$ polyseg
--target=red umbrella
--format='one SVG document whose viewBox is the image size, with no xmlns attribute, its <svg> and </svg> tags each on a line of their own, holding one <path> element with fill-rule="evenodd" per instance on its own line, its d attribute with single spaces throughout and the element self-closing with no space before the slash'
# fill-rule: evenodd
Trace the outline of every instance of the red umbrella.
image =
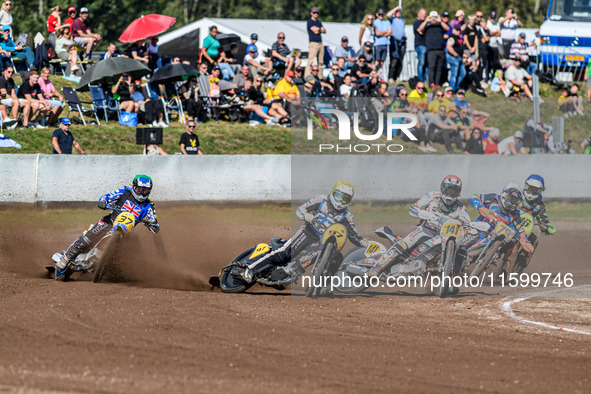
<svg viewBox="0 0 591 394">
<path fill-rule="evenodd" d="M 168 16 L 156 14 L 148 14 L 150 15 L 143 16 L 135 20 L 130 24 L 119 38 L 119 41 L 129 43 L 148 38 L 149 37 L 157 35 L 167 30 L 175 23 L 176 19 Z"/>
</svg>

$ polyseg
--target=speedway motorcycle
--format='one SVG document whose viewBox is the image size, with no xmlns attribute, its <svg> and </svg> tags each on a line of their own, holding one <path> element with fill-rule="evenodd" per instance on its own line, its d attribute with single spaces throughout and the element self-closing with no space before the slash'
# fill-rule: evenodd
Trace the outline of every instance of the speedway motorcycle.
<svg viewBox="0 0 591 394">
<path fill-rule="evenodd" d="M 101 281 L 109 266 L 116 256 L 117 252 L 129 235 L 135 225 L 135 218 L 132 213 L 124 211 L 114 206 L 108 206 L 107 209 L 119 212 L 113 223 L 113 227 L 100 239 L 90 251 L 78 255 L 69 268 L 74 272 L 84 273 L 88 272 L 93 274 L 92 279 L 94 283 Z M 52 257 L 52 261 L 58 264 L 64 253 L 55 253 Z M 50 276 L 55 272 L 55 265 L 49 265 L 44 268 L 46 268 Z"/>
<path fill-rule="evenodd" d="M 515 227 L 515 231 L 523 227 L 528 240 L 534 247 L 534 252 L 530 253 L 525 251 L 522 246 L 516 234 L 513 238 L 508 238 L 506 242 L 499 249 L 494 255 L 488 267 L 493 267 L 494 277 L 498 280 L 502 279 L 502 274 L 508 270 L 507 274 L 512 273 L 522 273 L 525 268 L 529 263 L 538 244 L 538 240 L 536 236 L 533 232 L 534 228 L 534 221 L 533 216 L 528 212 L 520 211 L 521 223 Z M 509 237 L 510 232 L 507 232 L 507 237 Z"/>
<path fill-rule="evenodd" d="M 503 257 L 506 252 L 512 245 L 513 240 L 516 235 L 516 230 L 514 226 L 505 223 L 497 219 L 492 231 L 486 237 L 485 245 L 477 255 L 473 251 L 469 251 L 468 255 L 471 260 L 467 266 L 471 266 L 470 277 L 478 277 L 490 267 L 496 272 L 501 273 L 505 262 Z"/>
<path fill-rule="evenodd" d="M 430 212 L 420 219 L 435 220 L 439 222 L 440 228 L 438 236 L 417 245 L 398 256 L 390 268 L 385 273 L 386 277 L 417 276 L 440 275 L 451 278 L 453 274 L 454 264 L 459 253 L 465 253 L 465 249 L 460 244 L 467 231 L 475 232 L 489 230 L 489 224 L 482 222 L 472 222 L 466 229 L 459 220 L 445 218 Z M 354 293 L 361 292 L 367 289 L 366 284 L 354 278 L 366 276 L 374 264 L 388 249 L 382 243 L 372 241 L 367 248 L 355 248 L 344 257 L 343 262 L 336 274 L 340 280 L 340 285 L 337 290 L 344 293 Z M 395 235 L 388 227 L 384 226 L 374 230 L 377 235 L 388 240 L 390 247 L 402 238 Z M 436 292 L 439 297 L 444 297 L 449 294 L 453 294 L 454 290 L 450 280 L 441 280 L 440 285 Z M 419 258 L 423 250 L 438 250 L 433 248 L 437 245 L 441 245 L 440 253 L 429 255 L 428 253 Z"/>
<path fill-rule="evenodd" d="M 256 283 L 260 285 L 282 290 L 296 282 L 308 267 L 312 267 L 311 274 L 317 283 L 335 266 L 334 260 L 340 258 L 340 251 L 347 241 L 347 232 L 345 227 L 327 215 L 317 215 L 310 224 L 317 234 L 321 234 L 317 242 L 311 244 L 297 256 L 292 262 L 288 261 L 282 264 L 270 266 L 257 273 L 250 283 L 244 281 L 243 273 L 248 267 L 252 263 L 282 247 L 288 241 L 280 238 L 271 238 L 271 243 L 260 243 L 246 250 L 233 259 L 230 264 L 222 268 L 217 276 L 211 276 L 209 282 L 212 287 L 220 287 L 222 292 L 229 293 L 243 293 Z M 311 287 L 306 290 L 306 296 L 321 295 L 325 290 L 325 286 Z M 274 279 L 273 272 L 282 267 L 287 272 L 291 273 L 286 279 Z M 292 267 L 300 267 L 299 271 Z"/>
</svg>

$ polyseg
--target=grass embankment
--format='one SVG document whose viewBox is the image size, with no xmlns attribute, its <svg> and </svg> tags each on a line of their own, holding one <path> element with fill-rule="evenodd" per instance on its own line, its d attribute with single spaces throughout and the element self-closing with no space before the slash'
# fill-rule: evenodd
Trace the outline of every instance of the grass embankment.
<svg viewBox="0 0 591 394">
<path fill-rule="evenodd" d="M 275 225 L 288 224 L 291 218 L 294 224 L 299 225 L 288 204 L 220 204 L 210 203 L 188 204 L 171 204 L 164 202 L 156 202 L 159 218 L 171 221 L 188 217 L 214 217 L 221 223 L 232 223 L 232 226 L 251 225 Z M 28 206 L 0 206 L 0 230 L 10 228 L 28 226 L 32 229 L 40 227 L 52 227 L 57 231 L 78 226 L 82 227 L 97 220 L 104 212 L 99 210 L 94 204 L 89 203 L 82 207 L 70 208 L 36 208 L 32 209 Z M 354 214 L 357 224 L 369 223 L 379 225 L 399 224 L 412 226 L 418 221 L 407 213 L 409 204 L 383 204 L 361 203 L 353 203 L 351 210 Z M 547 206 L 547 211 L 552 222 L 587 222 L 591 214 L 591 203 L 549 202 Z M 478 216 L 477 212 L 469 206 L 468 210 L 473 220 Z"/>
<path fill-rule="evenodd" d="M 203 151 L 207 154 L 288 154 L 292 153 L 290 128 L 268 127 L 262 124 L 252 128 L 247 123 L 235 124 L 222 121 L 218 123 L 207 122 L 196 129 Z M 113 120 L 107 125 L 101 120 L 102 126 L 74 124 L 72 128 L 72 132 L 85 151 L 90 154 L 140 154 L 143 149 L 135 144 L 135 128 L 123 127 Z M 500 94 L 489 93 L 487 99 L 468 93 L 467 97 L 473 108 L 491 113 L 491 117 L 486 125 L 500 129 L 502 138 L 509 136 L 516 130 L 522 130 L 525 123 L 533 114 L 533 106 L 527 99 L 517 105 Z M 6 136 L 18 142 L 24 147 L 21 151 L 15 148 L 1 148 L 0 153 L 51 153 L 51 137 L 54 129 L 20 129 L 2 131 Z M 580 152 L 579 144 L 589 135 L 587 124 L 590 113 L 585 116 L 578 116 L 565 119 L 565 141 L 572 140 L 575 151 Z M 553 117 L 562 116 L 557 107 L 558 92 L 548 85 L 540 85 L 540 94 L 545 100 L 541 105 L 542 121 L 551 124 Z M 185 126 L 173 121 L 170 127 L 164 130 L 164 143 L 162 147 L 169 154 L 180 152 L 179 145 L 180 135 L 186 130 Z M 68 81 L 58 76 L 52 76 L 52 80 L 58 90 L 63 86 L 76 86 L 74 82 Z M 415 144 L 403 142 L 404 153 L 421 153 Z M 89 92 L 78 93 L 82 101 L 90 101 Z M 441 153 L 446 152 L 442 144 L 434 144 Z M 383 137 L 374 143 L 390 143 Z M 75 122 L 78 115 L 72 112 L 71 117 Z M 401 143 L 400 138 L 395 138 L 391 143 Z M 16 76 L 16 83 L 21 84 L 20 79 Z"/>
</svg>

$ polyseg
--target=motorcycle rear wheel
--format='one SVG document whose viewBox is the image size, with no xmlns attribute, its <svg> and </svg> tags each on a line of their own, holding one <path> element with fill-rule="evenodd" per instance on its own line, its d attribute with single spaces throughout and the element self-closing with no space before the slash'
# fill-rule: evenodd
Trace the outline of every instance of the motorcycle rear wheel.
<svg viewBox="0 0 591 394">
<path fill-rule="evenodd" d="M 118 247 L 121 238 L 121 234 L 117 231 L 112 233 L 105 247 L 102 252 L 101 256 L 96 265 L 93 276 L 93 282 L 97 283 L 101 281 Z"/>
<path fill-rule="evenodd" d="M 502 240 L 496 240 L 488 249 L 488 250 L 484 256 L 476 261 L 475 265 L 469 277 L 479 277 L 488 267 L 492 259 L 496 253 L 499 247 L 501 246 Z"/>
<path fill-rule="evenodd" d="M 313 297 L 315 292 L 318 296 L 323 288 L 322 286 L 318 287 L 314 286 L 315 283 L 321 283 L 323 276 L 326 276 L 326 271 L 333 256 L 336 249 L 336 243 L 333 238 L 329 238 L 322 248 L 321 252 L 317 258 L 318 264 L 316 265 L 314 274 L 311 285 L 307 290 L 306 295 L 308 297 Z"/>
<path fill-rule="evenodd" d="M 240 293 L 244 292 L 255 284 L 257 282 L 248 283 L 244 281 L 234 277 L 230 273 L 234 266 L 243 259 L 248 257 L 254 250 L 254 247 L 245 251 L 235 258 L 230 264 L 230 265 L 224 268 L 220 276 L 220 287 L 222 292 L 227 293 Z"/>
</svg>

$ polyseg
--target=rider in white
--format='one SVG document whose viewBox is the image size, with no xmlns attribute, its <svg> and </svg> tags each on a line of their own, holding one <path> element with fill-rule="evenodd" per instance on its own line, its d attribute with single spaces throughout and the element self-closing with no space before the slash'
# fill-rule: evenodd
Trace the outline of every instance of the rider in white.
<svg viewBox="0 0 591 394">
<path fill-rule="evenodd" d="M 271 265 L 278 265 L 290 261 L 292 257 L 296 257 L 307 247 L 313 243 L 318 241 L 322 234 L 318 229 L 324 227 L 314 225 L 316 221 L 326 221 L 331 220 L 342 224 L 346 227 L 349 240 L 357 246 L 369 246 L 369 241 L 359 235 L 355 227 L 352 213 L 348 209 L 353 199 L 354 189 L 348 182 L 338 181 L 333 187 L 329 195 L 319 195 L 299 207 L 296 212 L 299 219 L 305 222 L 296 233 L 280 248 L 252 263 L 242 272 L 242 278 L 250 284 L 254 279 L 255 275 Z M 292 272 L 303 273 L 303 268 L 296 262 L 289 267 L 276 269 L 273 273 L 271 280 L 283 280 Z"/>
<path fill-rule="evenodd" d="M 406 251 L 430 239 L 437 238 L 443 222 L 448 219 L 455 219 L 460 221 L 466 226 L 471 223 L 471 219 L 466 209 L 461 202 L 458 201 L 462 187 L 462 182 L 459 177 L 452 175 L 448 175 L 442 181 L 440 188 L 440 192 L 430 192 L 424 195 L 409 208 L 409 214 L 414 217 L 420 219 L 419 224 L 405 237 L 390 248 L 375 264 L 370 270 L 368 274 L 371 276 L 379 276 L 393 264 L 397 257 Z"/>
</svg>

